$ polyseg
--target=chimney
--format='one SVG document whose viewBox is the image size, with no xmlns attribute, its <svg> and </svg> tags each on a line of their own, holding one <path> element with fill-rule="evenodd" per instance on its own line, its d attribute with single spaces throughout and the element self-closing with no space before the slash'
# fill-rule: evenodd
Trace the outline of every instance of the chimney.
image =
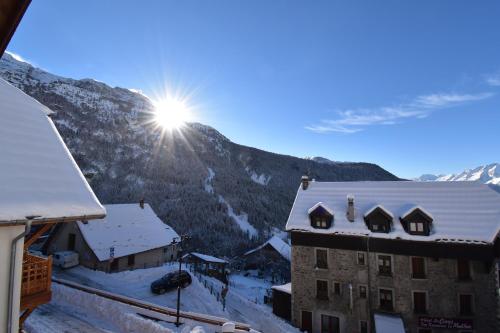
<svg viewBox="0 0 500 333">
<path fill-rule="evenodd" d="M 303 190 L 306 190 L 308 188 L 309 184 L 309 179 L 307 175 L 303 175 L 301 179 L 302 187 Z"/>
<path fill-rule="evenodd" d="M 144 199 L 142 199 L 139 201 L 139 205 L 141 209 L 144 209 Z"/>
<path fill-rule="evenodd" d="M 354 199 L 354 195 L 350 194 L 347 197 L 348 204 L 347 213 L 347 218 L 350 222 L 354 222 L 355 218 Z"/>
</svg>

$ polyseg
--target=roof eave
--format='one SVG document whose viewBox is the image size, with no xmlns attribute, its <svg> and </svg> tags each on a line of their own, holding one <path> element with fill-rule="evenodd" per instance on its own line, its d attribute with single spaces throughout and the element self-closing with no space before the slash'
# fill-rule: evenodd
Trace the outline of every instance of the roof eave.
<svg viewBox="0 0 500 333">
<path fill-rule="evenodd" d="M 107 214 L 94 214 L 92 215 L 73 216 L 67 217 L 59 217 L 41 218 L 29 219 L 7 220 L 0 220 L 0 226 L 8 226 L 25 225 L 28 221 L 32 221 L 32 225 L 48 224 L 61 223 L 66 223 L 79 221 L 84 220 L 90 220 L 103 219 Z"/>
</svg>

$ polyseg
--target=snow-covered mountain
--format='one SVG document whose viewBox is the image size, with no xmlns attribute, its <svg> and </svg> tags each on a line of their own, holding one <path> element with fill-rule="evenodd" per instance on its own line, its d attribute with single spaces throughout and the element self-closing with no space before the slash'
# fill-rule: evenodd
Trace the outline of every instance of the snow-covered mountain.
<svg viewBox="0 0 500 333">
<path fill-rule="evenodd" d="M 187 233 L 193 236 L 189 247 L 219 255 L 235 255 L 266 239 L 279 230 L 283 229 L 302 175 L 306 173 L 318 180 L 392 180 L 398 178 L 376 165 L 367 163 L 325 163 L 272 153 L 234 143 L 212 127 L 196 123 L 188 124 L 181 132 L 164 135 L 151 125 L 153 104 L 147 97 L 132 90 L 115 87 L 90 79 L 75 80 L 51 74 L 5 54 L 0 63 L 0 76 L 51 108 L 54 112 L 51 117 L 82 171 L 93 176 L 90 183 L 100 200 L 105 204 L 137 202 L 144 197 L 162 219 L 175 228 L 179 234 Z"/>
<path fill-rule="evenodd" d="M 474 181 L 494 185 L 500 185 L 500 163 L 494 163 L 486 165 L 477 167 L 473 169 L 468 169 L 462 172 L 457 174 L 437 175 L 432 175 L 426 174 L 419 177 L 414 180 L 421 181 Z"/>
</svg>

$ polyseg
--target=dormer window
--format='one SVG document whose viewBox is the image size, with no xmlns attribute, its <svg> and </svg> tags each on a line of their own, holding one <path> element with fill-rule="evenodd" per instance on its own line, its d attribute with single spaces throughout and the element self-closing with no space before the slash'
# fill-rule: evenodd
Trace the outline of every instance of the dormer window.
<svg viewBox="0 0 500 333">
<path fill-rule="evenodd" d="M 373 232 L 387 233 L 391 231 L 391 225 L 393 218 L 392 213 L 380 205 L 376 205 L 373 207 L 364 214 L 364 219 L 366 224 L 369 229 Z"/>
<path fill-rule="evenodd" d="M 410 228 L 410 232 L 419 233 L 423 233 L 424 231 L 424 222 L 410 222 L 409 224 Z"/>
<path fill-rule="evenodd" d="M 319 202 L 308 210 L 310 221 L 312 227 L 318 229 L 326 229 L 330 228 L 334 218 L 333 211 L 323 204 L 324 203 Z"/>
<path fill-rule="evenodd" d="M 409 234 L 414 235 L 418 235 L 427 236 L 430 234 L 431 226 L 433 220 L 432 216 L 421 207 L 419 206 L 415 206 L 408 211 L 402 215 L 400 219 L 402 223 L 404 228 Z"/>
</svg>

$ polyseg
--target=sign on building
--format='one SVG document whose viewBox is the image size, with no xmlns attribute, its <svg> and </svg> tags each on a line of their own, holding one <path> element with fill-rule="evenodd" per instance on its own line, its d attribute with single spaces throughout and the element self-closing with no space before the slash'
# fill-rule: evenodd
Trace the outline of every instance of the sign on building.
<svg viewBox="0 0 500 333">
<path fill-rule="evenodd" d="M 419 317 L 419 327 L 424 328 L 436 328 L 468 330 L 473 330 L 473 321 L 469 319 L 446 318 L 442 317 Z"/>
</svg>

